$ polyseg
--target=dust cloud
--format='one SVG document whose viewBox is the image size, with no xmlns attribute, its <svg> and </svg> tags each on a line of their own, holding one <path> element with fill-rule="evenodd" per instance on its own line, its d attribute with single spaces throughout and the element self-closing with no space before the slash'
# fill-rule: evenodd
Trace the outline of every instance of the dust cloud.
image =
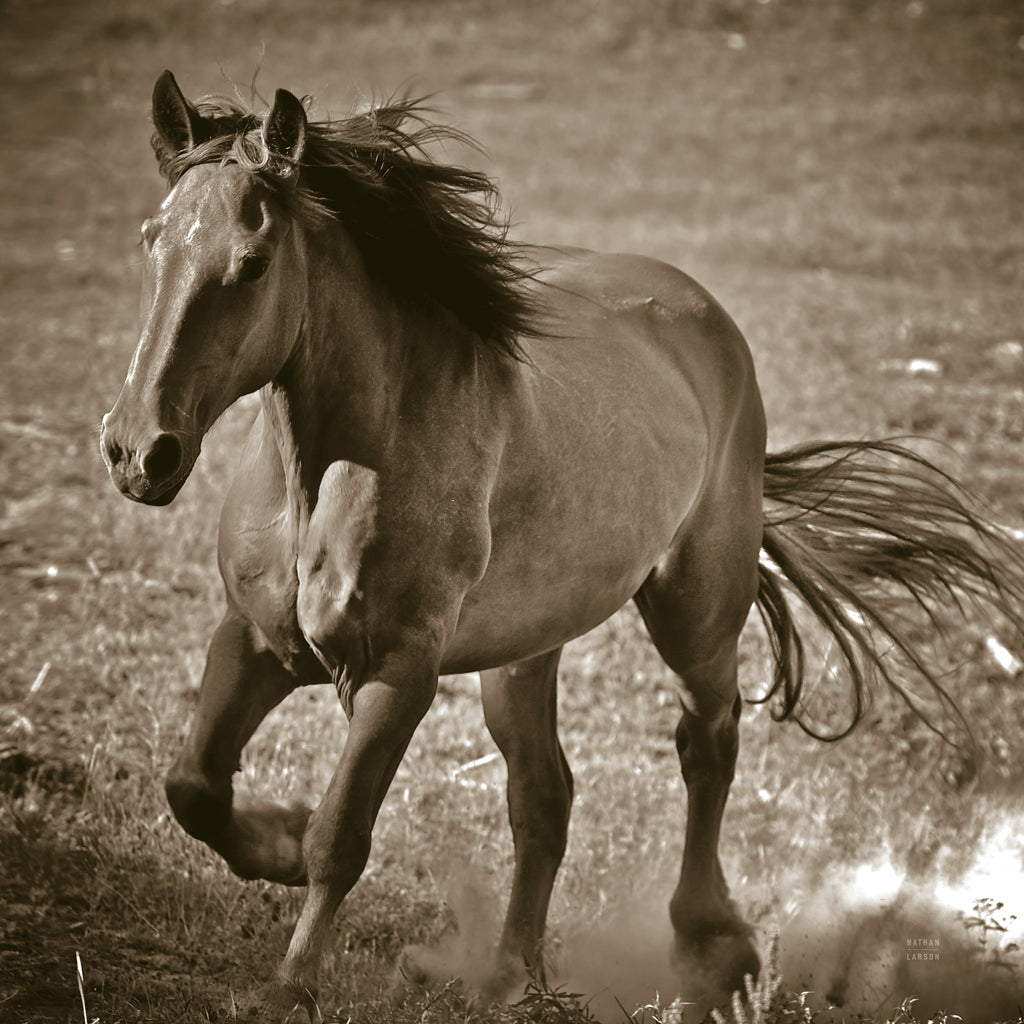
<svg viewBox="0 0 1024 1024">
<path fill-rule="evenodd" d="M 417 982 L 440 981 L 457 978 L 469 993 L 482 992 L 490 981 L 494 965 L 494 950 L 501 926 L 499 899 L 488 879 L 468 868 L 460 877 L 450 879 L 446 888 L 446 901 L 456 926 L 434 944 L 410 946 L 403 951 L 399 972 L 408 981 Z"/>
<path fill-rule="evenodd" d="M 813 992 L 812 1006 L 821 1007 L 830 1002 L 842 1009 L 819 1019 L 852 1020 L 861 1015 L 884 1020 L 908 997 L 916 997 L 914 1015 L 923 1020 L 940 1011 L 958 1015 L 971 1024 L 1017 1019 L 1024 1011 L 1024 961 L 1019 950 L 1024 944 L 1024 816 L 1004 809 L 1001 814 L 987 813 L 986 819 L 997 823 L 984 830 L 968 857 L 947 850 L 915 851 L 908 864 L 898 864 L 888 853 L 861 865 L 843 867 L 821 880 L 812 894 L 796 902 L 793 912 L 780 926 L 781 968 L 786 989 Z M 806 888 L 795 875 L 789 880 L 794 889 Z"/>
<path fill-rule="evenodd" d="M 907 997 L 915 997 L 914 1014 L 921 1021 L 940 1011 L 958 1015 L 968 1024 L 980 1024 L 1019 1019 L 1024 1008 L 1024 815 L 1002 808 L 998 814 L 989 806 L 984 819 L 996 823 L 983 830 L 970 855 L 917 848 L 902 865 L 884 851 L 871 861 L 827 869 L 824 874 L 795 868 L 775 872 L 778 906 L 757 923 L 763 950 L 771 933 L 778 932 L 783 992 L 811 992 L 807 999 L 818 1023 L 891 1018 Z M 666 893 L 633 899 L 629 907 L 605 914 L 588 930 L 552 940 L 548 949 L 551 985 L 566 992 L 579 994 L 598 1019 L 605 1022 L 653 1021 L 656 1007 L 668 1007 L 681 987 L 669 964 L 670 933 Z M 415 958 L 435 976 L 460 977 L 470 989 L 481 989 L 491 969 L 503 898 L 487 882 L 463 878 L 451 884 L 449 902 L 458 928 L 434 947 L 417 949 Z M 744 911 L 757 901 L 738 886 L 733 894 Z"/>
</svg>

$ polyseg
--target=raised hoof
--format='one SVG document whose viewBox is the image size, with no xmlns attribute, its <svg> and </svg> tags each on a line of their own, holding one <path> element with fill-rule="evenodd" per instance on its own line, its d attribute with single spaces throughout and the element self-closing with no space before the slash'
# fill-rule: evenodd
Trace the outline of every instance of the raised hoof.
<svg viewBox="0 0 1024 1024">
<path fill-rule="evenodd" d="M 262 879 L 292 886 L 301 886 L 307 883 L 302 841 L 311 811 L 303 805 L 283 805 L 246 796 L 237 796 L 233 806 L 229 848 L 223 851 L 223 856 L 234 873 L 245 879 Z"/>
<path fill-rule="evenodd" d="M 672 964 L 680 979 L 682 999 L 697 1005 L 703 1013 L 724 1003 L 730 1003 L 733 992 L 739 992 L 745 1000 L 745 978 L 749 975 L 755 982 L 760 972 L 760 960 L 751 928 L 742 920 L 688 925 L 686 935 L 677 935 L 672 948 Z"/>
</svg>

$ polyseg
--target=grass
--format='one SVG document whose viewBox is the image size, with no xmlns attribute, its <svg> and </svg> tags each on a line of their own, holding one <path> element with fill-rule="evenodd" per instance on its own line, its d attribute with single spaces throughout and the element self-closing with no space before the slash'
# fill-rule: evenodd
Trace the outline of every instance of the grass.
<svg viewBox="0 0 1024 1024">
<path fill-rule="evenodd" d="M 522 237 L 659 255 L 685 268 L 719 295 L 752 342 L 776 446 L 809 437 L 924 432 L 948 446 L 929 450 L 994 504 L 1001 522 L 1022 525 L 1024 200 L 1018 166 L 1024 127 L 1024 21 L 1016 3 L 695 0 L 494 4 L 484 0 L 276 5 L 266 0 L 132 4 L 122 0 L 7 4 L 0 44 L 5 91 L 0 338 L 0 556 L 5 590 L 0 632 L 0 1019 L 41 1023 L 89 1018 L 104 1022 L 247 1020 L 298 916 L 301 893 L 238 880 L 170 820 L 162 792 L 222 600 L 215 568 L 216 515 L 254 406 L 245 400 L 218 424 L 183 495 L 166 511 L 131 507 L 111 490 L 96 452 L 96 423 L 114 399 L 136 338 L 138 225 L 162 192 L 148 145 L 148 95 L 157 72 L 171 66 L 188 93 L 230 90 L 218 67 L 246 93 L 255 67 L 265 96 L 279 85 L 318 95 L 318 111 L 344 112 L 362 96 L 413 86 L 489 147 L 478 163 L 499 177 Z M 1017 812 L 1024 713 L 1016 685 L 983 652 L 989 634 L 1019 652 L 1021 639 L 981 619 L 951 637 L 950 684 L 969 713 L 987 759 L 980 779 L 970 783 L 955 758 L 883 694 L 851 741 L 828 748 L 750 708 L 722 846 L 739 901 L 764 934 L 780 931 L 779 975 L 741 1012 L 759 1020 L 827 1020 L 818 1008 L 836 983 L 866 990 L 874 1020 L 924 1020 L 942 1010 L 976 1020 L 1012 1019 L 1024 994 L 1008 907 L 1022 874 Z M 673 1020 L 665 904 L 676 874 L 686 805 L 672 743 L 677 708 L 670 680 L 628 611 L 572 646 L 564 664 L 560 715 L 577 786 L 570 846 L 550 911 L 555 990 L 532 990 L 518 1006 L 482 1008 L 454 985 L 391 1000 L 391 968 L 405 946 L 426 943 L 471 975 L 474 952 L 494 939 L 511 868 L 500 761 L 486 737 L 472 679 L 450 678 L 409 751 L 382 812 L 370 866 L 339 916 L 323 987 L 327 1020 L 395 1021 Z M 246 751 L 242 784 L 271 796 L 316 800 L 345 738 L 344 718 L 328 691 L 303 691 L 278 710 Z M 743 687 L 754 694 L 763 680 L 764 646 L 753 628 L 743 644 Z M 944 960 L 912 970 L 898 948 L 909 939 L 939 939 Z M 823 714 L 842 713 L 832 687 L 825 671 L 815 695 Z M 909 373 L 913 360 L 928 360 L 938 372 Z"/>
</svg>

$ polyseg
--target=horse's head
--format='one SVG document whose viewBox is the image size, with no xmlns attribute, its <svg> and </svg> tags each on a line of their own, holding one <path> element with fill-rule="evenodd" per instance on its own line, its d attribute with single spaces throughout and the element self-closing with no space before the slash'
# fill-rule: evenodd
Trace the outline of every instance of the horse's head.
<svg viewBox="0 0 1024 1024">
<path fill-rule="evenodd" d="M 254 119 L 249 134 L 237 136 L 250 167 L 232 159 L 217 136 L 221 126 L 185 101 L 170 72 L 163 73 L 153 94 L 154 143 L 174 185 L 159 211 L 142 226 L 145 272 L 142 332 L 126 380 L 112 410 L 102 419 L 101 450 L 112 481 L 127 497 L 150 504 L 166 504 L 175 497 L 193 467 L 205 432 L 232 402 L 269 382 L 283 366 L 298 334 L 307 295 L 304 253 L 288 209 L 289 190 L 294 188 L 307 129 L 305 110 L 295 96 L 280 89 L 265 120 Z"/>
</svg>

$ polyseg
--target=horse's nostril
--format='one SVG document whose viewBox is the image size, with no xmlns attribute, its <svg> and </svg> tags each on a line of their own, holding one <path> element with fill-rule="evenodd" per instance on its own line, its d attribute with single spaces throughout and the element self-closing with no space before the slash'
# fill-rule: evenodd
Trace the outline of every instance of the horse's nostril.
<svg viewBox="0 0 1024 1024">
<path fill-rule="evenodd" d="M 103 440 L 103 448 L 107 458 L 112 466 L 119 464 L 123 457 L 123 450 L 119 444 L 111 438 L 105 437 Z"/>
<path fill-rule="evenodd" d="M 147 477 L 154 483 L 166 481 L 173 477 L 180 467 L 183 459 L 183 449 L 181 443 L 173 434 L 163 434 L 155 441 L 147 455 L 143 458 L 142 467 Z"/>
</svg>

